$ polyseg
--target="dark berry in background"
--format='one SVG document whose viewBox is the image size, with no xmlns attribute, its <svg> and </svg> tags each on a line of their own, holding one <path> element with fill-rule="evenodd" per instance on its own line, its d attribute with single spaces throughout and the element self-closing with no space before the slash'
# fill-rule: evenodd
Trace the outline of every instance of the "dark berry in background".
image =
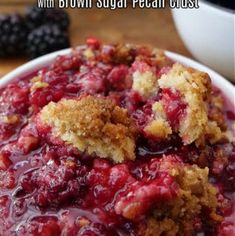
<svg viewBox="0 0 235 236">
<path fill-rule="evenodd" d="M 235 1 L 233 0 L 207 0 L 207 1 L 218 5 L 229 9 L 235 10 Z"/>
<path fill-rule="evenodd" d="M 36 28 L 39 26 L 50 23 L 58 25 L 62 30 L 68 30 L 70 22 L 68 14 L 64 10 L 60 9 L 55 9 L 57 8 L 51 9 L 43 9 L 39 8 L 35 5 L 33 6 L 31 6 L 26 9 L 26 13 L 25 15 L 27 23 L 28 26 L 31 30 Z"/>
<path fill-rule="evenodd" d="M 68 14 L 63 10 L 59 9 L 47 9 L 46 12 L 46 18 L 45 16 L 46 23 L 50 23 L 57 24 L 61 29 L 66 30 L 68 29 L 70 23 Z"/>
<path fill-rule="evenodd" d="M 70 46 L 68 32 L 70 22 L 68 14 L 64 10 L 60 9 L 41 9 L 34 5 L 27 8 L 25 15 L 20 16 L 16 14 L 0 15 L 0 57 L 18 56 L 27 54 L 30 58 L 34 58 L 54 51 L 66 48 Z"/>
<path fill-rule="evenodd" d="M 67 32 L 62 30 L 61 28 L 56 25 L 48 24 L 49 25 L 44 25 L 30 32 L 30 33 L 27 38 L 26 52 L 30 58 L 34 58 L 54 51 L 70 47 L 69 37 Z"/>
<path fill-rule="evenodd" d="M 5 57 L 16 56 L 22 54 L 25 48 L 25 43 L 27 35 L 27 31 L 24 19 L 20 16 L 16 14 L 9 14 L 7 15 L 0 15 L 0 57 Z"/>
<path fill-rule="evenodd" d="M 31 6 L 26 9 L 25 17 L 26 19 L 27 25 L 29 28 L 30 29 L 34 29 L 39 26 L 43 24 L 44 19 L 46 10 L 44 9 L 39 8 L 35 5 L 36 6 Z"/>
</svg>

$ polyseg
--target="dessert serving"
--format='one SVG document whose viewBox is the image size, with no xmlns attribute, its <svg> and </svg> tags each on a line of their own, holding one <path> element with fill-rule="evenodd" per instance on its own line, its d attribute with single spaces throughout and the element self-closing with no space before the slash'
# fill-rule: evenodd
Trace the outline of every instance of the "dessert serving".
<svg viewBox="0 0 235 236">
<path fill-rule="evenodd" d="M 230 104 L 219 89 L 213 86 L 208 74 L 185 66 L 168 58 L 163 51 L 134 45 L 102 45 L 97 39 L 89 38 L 86 45 L 75 49 L 68 54 L 59 56 L 48 66 L 22 77 L 16 78 L 0 89 L 0 235 L 71 236 L 139 236 L 210 235 L 230 236 L 235 235 L 234 222 L 235 158 L 234 129 L 235 118 L 234 104 Z"/>
</svg>

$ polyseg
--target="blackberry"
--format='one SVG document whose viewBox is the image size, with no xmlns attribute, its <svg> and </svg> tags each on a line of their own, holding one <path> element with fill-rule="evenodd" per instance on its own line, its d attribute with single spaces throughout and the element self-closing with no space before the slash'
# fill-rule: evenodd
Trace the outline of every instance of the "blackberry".
<svg viewBox="0 0 235 236">
<path fill-rule="evenodd" d="M 59 9 L 47 9 L 46 11 L 46 15 L 45 19 L 46 23 L 48 23 L 57 24 L 61 29 L 66 30 L 69 28 L 70 21 L 69 18 L 68 13 L 67 15 L 66 11 Z"/>
<path fill-rule="evenodd" d="M 43 24 L 46 13 L 46 9 L 39 8 L 35 5 L 33 6 L 31 6 L 26 9 L 25 16 L 27 25 L 30 30 L 34 29 Z"/>
<path fill-rule="evenodd" d="M 20 16 L 16 14 L 10 14 L 8 15 L 0 15 L 0 57 L 6 57 L 15 55 L 19 55 L 23 54 L 25 46 L 25 41 L 27 37 L 27 32 L 25 23 L 24 19 Z"/>
<path fill-rule="evenodd" d="M 235 2 L 230 0 L 231 1 L 225 0 L 206 0 L 214 4 L 216 4 L 229 9 L 235 10 Z"/>
<path fill-rule="evenodd" d="M 66 48 L 70 46 L 69 37 L 68 38 L 68 33 L 62 30 L 56 25 L 48 24 L 49 25 L 44 25 L 34 30 L 28 35 L 26 49 L 27 54 L 32 58 L 34 58 L 51 52 Z"/>
<path fill-rule="evenodd" d="M 64 10 L 60 9 L 44 9 L 38 8 L 35 4 L 34 6 L 28 7 L 26 10 L 26 14 L 25 14 L 27 22 L 27 24 L 30 30 L 37 28 L 39 26 L 50 23 L 51 24 L 57 24 L 60 28 L 64 30 L 68 30 L 70 22 L 68 14 Z"/>
</svg>

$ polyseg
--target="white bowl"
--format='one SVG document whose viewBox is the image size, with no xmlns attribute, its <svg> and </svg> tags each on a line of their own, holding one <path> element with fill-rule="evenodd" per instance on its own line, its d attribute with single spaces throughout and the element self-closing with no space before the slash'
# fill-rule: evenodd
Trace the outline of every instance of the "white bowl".
<svg viewBox="0 0 235 236">
<path fill-rule="evenodd" d="M 199 9 L 173 9 L 172 12 L 176 27 L 180 35 L 186 46 L 195 58 L 205 64 L 212 68 L 232 81 L 235 82 L 234 59 L 235 36 L 234 35 L 235 16 L 233 12 L 227 9 L 199 0 Z"/>
<path fill-rule="evenodd" d="M 197 62 L 178 54 L 172 52 L 166 51 L 166 55 L 174 61 L 175 61 L 179 62 L 183 64 L 208 73 L 210 76 L 214 85 L 219 88 L 220 88 L 223 93 L 227 99 L 231 104 L 234 104 L 235 100 L 235 87 L 229 82 L 224 78 L 217 73 L 205 66 Z M 4 86 L 5 85 L 11 81 L 17 78 L 21 78 L 28 74 L 29 74 L 44 67 L 48 65 L 59 55 L 63 55 L 67 54 L 72 51 L 70 50 L 72 49 L 67 49 L 59 51 L 49 54 L 48 54 L 37 59 L 31 61 L 19 67 L 0 79 L 0 87 Z"/>
</svg>

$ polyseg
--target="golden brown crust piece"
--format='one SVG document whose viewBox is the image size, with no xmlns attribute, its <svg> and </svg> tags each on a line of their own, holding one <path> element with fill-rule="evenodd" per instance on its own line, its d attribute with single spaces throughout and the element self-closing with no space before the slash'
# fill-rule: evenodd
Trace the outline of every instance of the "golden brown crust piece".
<svg viewBox="0 0 235 236">
<path fill-rule="evenodd" d="M 172 68 L 167 74 L 162 76 L 158 81 L 160 88 L 168 88 L 179 91 L 187 105 L 186 113 L 185 118 L 181 121 L 179 126 L 179 130 L 175 130 L 173 131 L 178 132 L 183 141 L 185 145 L 189 144 L 195 141 L 198 146 L 204 145 L 204 144 L 207 139 L 210 143 L 214 143 L 226 138 L 226 134 L 222 132 L 221 128 L 219 126 L 216 121 L 209 121 L 208 108 L 209 104 L 208 102 L 211 95 L 211 84 L 209 76 L 205 73 L 184 66 L 178 63 L 175 63 Z"/>
<path fill-rule="evenodd" d="M 198 217 L 201 213 L 203 208 L 206 209 L 212 221 L 216 222 L 220 222 L 223 218 L 221 216 L 217 215 L 216 211 L 219 205 L 216 195 L 217 195 L 217 190 L 209 183 L 208 178 L 208 168 L 202 169 L 197 166 L 198 165 L 186 166 L 177 165 L 170 163 L 166 164 L 171 170 L 171 175 L 175 176 L 179 189 L 177 198 L 170 202 L 160 206 L 155 209 L 153 214 L 147 221 L 144 231 L 142 226 L 139 230 L 140 235 L 148 236 L 169 235 L 173 236 L 178 235 L 191 235 L 190 233 L 194 232 L 195 228 L 195 223 Z"/>
<path fill-rule="evenodd" d="M 172 66 L 173 62 L 166 56 L 164 50 L 156 48 L 154 48 L 152 54 L 153 52 L 153 59 L 152 59 L 160 69 L 161 68 L 168 66 Z"/>
<path fill-rule="evenodd" d="M 166 115 L 161 102 L 155 102 L 152 107 L 152 111 L 153 110 L 155 116 L 153 121 L 148 124 L 144 129 L 147 135 L 153 136 L 154 138 L 161 139 L 166 139 L 172 134 L 172 130 L 169 123 L 168 123 Z"/>
<path fill-rule="evenodd" d="M 157 220 L 153 218 L 149 218 L 149 219 L 147 222 L 146 229 L 142 231 L 143 230 L 140 230 L 139 235 L 142 236 L 162 236 L 160 235 L 169 236 L 175 236 L 179 230 L 179 228 L 178 226 L 173 220 L 169 219 L 166 218 L 161 221 L 155 221 Z"/>
<path fill-rule="evenodd" d="M 135 159 L 135 140 L 136 128 L 132 121 L 129 117 L 126 109 L 121 108 L 117 106 L 110 100 L 103 98 L 99 98 L 91 96 L 87 96 L 79 100 L 69 99 L 64 99 L 56 103 L 52 102 L 43 108 L 40 114 L 41 121 L 46 124 L 52 126 L 53 134 L 69 144 L 77 148 L 83 152 L 85 151 L 89 154 L 95 154 L 100 157 L 112 159 L 116 163 Z"/>
<path fill-rule="evenodd" d="M 188 105 L 187 109 L 187 113 L 183 122 L 180 122 L 179 132 L 182 139 L 185 144 L 189 144 L 196 140 L 198 140 L 205 131 L 208 122 L 206 101 L 209 91 L 210 87 L 210 83 L 208 75 L 204 73 L 185 67 L 180 64 L 176 63 L 173 67 L 168 74 L 162 76 L 159 82 L 160 88 L 169 88 L 178 90 L 183 96 L 185 100 Z"/>
<path fill-rule="evenodd" d="M 133 90 L 138 92 L 144 97 L 148 97 L 152 95 L 153 93 L 157 93 L 158 89 L 157 82 L 157 78 L 155 74 L 151 71 L 141 72 L 137 70 L 133 74 L 133 81 L 132 88 Z"/>
<path fill-rule="evenodd" d="M 134 60 L 134 56 L 130 53 L 137 48 L 136 47 L 136 46 L 131 45 L 127 44 L 120 44 L 116 46 L 114 53 L 111 59 L 114 63 L 121 64 L 129 64 L 133 62 Z"/>
</svg>

